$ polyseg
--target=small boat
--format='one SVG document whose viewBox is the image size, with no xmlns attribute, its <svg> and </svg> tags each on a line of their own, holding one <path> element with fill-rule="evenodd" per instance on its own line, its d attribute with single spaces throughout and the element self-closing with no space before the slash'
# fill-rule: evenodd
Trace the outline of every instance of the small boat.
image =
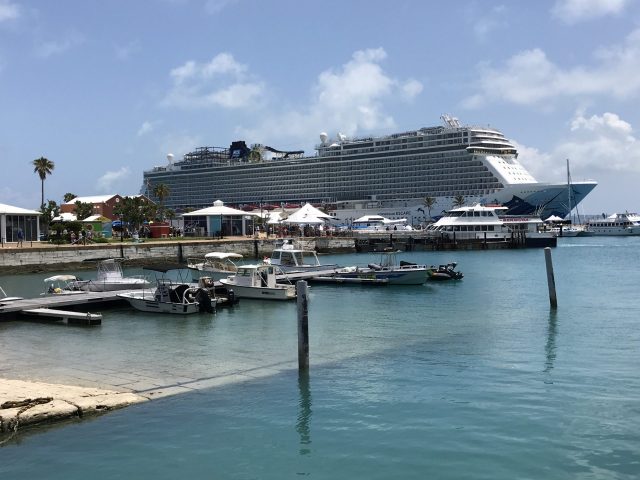
<svg viewBox="0 0 640 480">
<path fill-rule="evenodd" d="M 74 275 L 66 274 L 56 275 L 44 279 L 44 283 L 46 284 L 46 291 L 40 295 L 48 296 L 53 295 L 65 295 L 80 294 L 87 293 L 80 289 L 80 285 L 83 281 Z"/>
<path fill-rule="evenodd" d="M 293 273 L 310 272 L 320 270 L 328 270 L 339 267 L 335 264 L 321 264 L 315 251 L 306 249 L 302 246 L 291 239 L 286 239 L 272 251 L 271 257 L 265 260 L 269 263 L 278 267 L 283 273 Z"/>
<path fill-rule="evenodd" d="M 406 231 L 411 232 L 414 230 L 411 226 L 407 224 L 407 218 L 392 220 L 379 215 L 366 215 L 353 221 L 352 226 L 353 233 L 359 234 L 374 233 L 398 233 L 398 231 Z"/>
<path fill-rule="evenodd" d="M 450 263 L 437 266 L 431 266 L 427 271 L 428 276 L 428 280 L 435 281 L 458 280 L 463 278 L 463 273 L 455 270 L 457 264 L 455 261 Z"/>
<path fill-rule="evenodd" d="M 211 277 L 215 282 L 237 272 L 237 266 L 234 260 L 238 260 L 243 258 L 242 254 L 223 252 L 211 252 L 206 254 L 202 260 L 196 259 L 188 259 L 187 266 L 191 272 L 192 278 L 195 282 L 202 276 Z"/>
<path fill-rule="evenodd" d="M 140 311 L 166 313 L 182 315 L 197 313 L 215 313 L 216 303 L 212 302 L 209 292 L 205 289 L 181 281 L 175 282 L 163 275 L 177 267 L 154 267 L 149 269 L 163 274 L 157 280 L 157 286 L 153 289 L 145 288 L 138 290 L 129 291 L 117 294 L 118 297 L 127 300 L 132 307 Z"/>
<path fill-rule="evenodd" d="M 268 299 L 277 300 L 290 300 L 296 298 L 295 286 L 291 284 L 282 284 L 276 282 L 276 267 L 268 264 L 259 264 L 255 265 L 243 265 L 238 267 L 238 271 L 225 279 L 221 279 L 220 283 L 232 289 L 236 297 L 241 298 Z"/>
<path fill-rule="evenodd" d="M 374 280 L 379 283 L 386 283 L 392 285 L 420 285 L 425 283 L 427 279 L 427 266 L 404 261 L 397 262 L 396 251 L 385 251 L 381 255 L 379 264 L 371 263 L 364 267 L 359 266 L 336 269 L 334 273 L 330 275 L 320 275 L 320 281 L 327 281 L 327 277 L 336 279 L 335 283 L 347 283 L 347 279 L 351 279 L 353 283 L 366 283 L 368 278 L 368 282 L 372 284 Z"/>
<path fill-rule="evenodd" d="M 2 288 L 0 285 L 0 302 L 9 302 L 23 299 L 23 297 L 9 296 L 6 293 Z"/>
<path fill-rule="evenodd" d="M 324 283 L 347 284 L 374 285 L 389 285 L 389 278 L 377 278 L 375 274 L 368 271 L 362 272 L 355 266 L 354 266 L 337 269 L 333 273 L 326 275 L 320 275 L 312 277 L 309 281 Z"/>
<path fill-rule="evenodd" d="M 97 275 L 96 279 L 80 281 L 75 282 L 81 290 L 93 292 L 101 292 L 147 288 L 152 284 L 143 276 L 133 276 L 125 277 L 123 271 L 121 264 L 122 260 L 113 258 L 99 260 L 97 270 Z"/>
</svg>

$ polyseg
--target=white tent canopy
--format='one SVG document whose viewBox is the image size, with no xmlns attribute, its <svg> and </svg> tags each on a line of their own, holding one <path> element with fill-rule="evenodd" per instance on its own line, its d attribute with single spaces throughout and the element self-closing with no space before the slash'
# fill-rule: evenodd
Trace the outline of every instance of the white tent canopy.
<svg viewBox="0 0 640 480">
<path fill-rule="evenodd" d="M 195 211 L 183 214 L 182 217 L 195 216 L 244 216 L 248 215 L 259 216 L 261 215 L 259 213 L 255 213 L 247 212 L 229 207 L 224 206 L 223 202 L 217 199 L 212 207 L 209 207 Z"/>
<path fill-rule="evenodd" d="M 331 219 L 331 216 L 314 207 L 307 202 L 304 206 L 290 215 L 283 223 L 292 224 L 323 224 L 327 220 Z"/>
<path fill-rule="evenodd" d="M 547 222 L 559 222 L 563 221 L 563 219 L 557 216 L 553 215 L 549 217 L 544 221 Z"/>
</svg>

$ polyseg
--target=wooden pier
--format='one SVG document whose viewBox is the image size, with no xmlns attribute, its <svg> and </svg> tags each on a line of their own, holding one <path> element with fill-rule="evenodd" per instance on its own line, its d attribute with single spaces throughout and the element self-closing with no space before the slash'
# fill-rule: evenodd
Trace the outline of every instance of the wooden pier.
<svg viewBox="0 0 640 480">
<path fill-rule="evenodd" d="M 101 318 L 95 309 L 107 306 L 114 306 L 120 304 L 125 305 L 127 302 L 117 296 L 125 290 L 108 292 L 86 292 L 69 295 L 52 295 L 26 299 L 15 300 L 7 302 L 0 301 L 0 321 L 7 321 L 30 317 L 38 317 L 53 318 L 59 320 L 65 320 L 69 323 L 77 323 L 93 325 L 98 324 Z"/>
</svg>

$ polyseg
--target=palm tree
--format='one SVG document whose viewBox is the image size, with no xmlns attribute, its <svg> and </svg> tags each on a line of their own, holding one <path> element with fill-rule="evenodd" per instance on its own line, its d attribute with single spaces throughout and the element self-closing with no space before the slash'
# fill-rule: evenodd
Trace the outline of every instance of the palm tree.
<svg viewBox="0 0 640 480">
<path fill-rule="evenodd" d="M 153 191 L 154 196 L 158 198 L 160 205 L 159 209 L 161 218 L 160 219 L 162 222 L 164 217 L 163 213 L 164 209 L 163 203 L 165 199 L 169 196 L 170 192 L 169 188 L 166 184 L 160 183 L 154 186 Z"/>
<path fill-rule="evenodd" d="M 426 196 L 423 201 L 424 205 L 428 210 L 428 214 L 430 219 L 431 219 L 431 211 L 433 207 L 437 202 L 436 198 L 430 196 Z"/>
<path fill-rule="evenodd" d="M 453 206 L 454 208 L 458 208 L 464 206 L 465 202 L 466 201 L 464 196 L 462 195 L 456 195 L 454 198 L 453 202 Z"/>
<path fill-rule="evenodd" d="M 44 157 L 40 157 L 40 158 L 33 160 L 34 172 L 38 174 L 41 180 L 41 208 L 45 207 L 44 206 L 44 181 L 48 175 L 50 175 L 55 167 L 55 163 L 51 161 Z"/>
<path fill-rule="evenodd" d="M 70 202 L 72 199 L 77 198 L 77 195 L 69 192 L 64 194 L 63 199 L 65 203 Z"/>
</svg>

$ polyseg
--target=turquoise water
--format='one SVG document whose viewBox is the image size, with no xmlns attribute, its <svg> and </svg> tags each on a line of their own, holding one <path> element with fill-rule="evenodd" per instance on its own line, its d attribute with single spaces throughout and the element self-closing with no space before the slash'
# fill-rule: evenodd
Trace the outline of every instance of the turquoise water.
<svg viewBox="0 0 640 480">
<path fill-rule="evenodd" d="M 57 380 L 66 374 L 55 366 L 74 358 L 84 358 L 92 368 L 190 378 L 206 376 L 206 371 L 246 372 L 269 365 L 274 374 L 246 375 L 245 381 L 155 400 L 95 418 L 27 433 L 0 449 L 0 478 L 192 478 L 275 479 L 305 476 L 316 478 L 631 479 L 640 476 L 640 298 L 639 238 L 566 238 L 552 251 L 559 304 L 557 312 L 550 312 L 543 250 L 460 252 L 417 252 L 402 254 L 402 259 L 426 263 L 457 261 L 466 278 L 461 282 L 408 287 L 312 286 L 310 304 L 310 376 L 300 378 L 296 369 L 296 305 L 243 300 L 237 309 L 219 311 L 215 317 L 157 317 L 121 309 L 105 312 L 101 328 L 76 328 L 18 322 L 0 325 L 0 372 L 19 361 L 34 374 L 49 367 Z M 0 277 L 0 283 L 14 295 L 42 280 L 38 276 Z M 326 256 L 340 264 L 367 263 L 377 259 L 372 255 Z"/>
</svg>

